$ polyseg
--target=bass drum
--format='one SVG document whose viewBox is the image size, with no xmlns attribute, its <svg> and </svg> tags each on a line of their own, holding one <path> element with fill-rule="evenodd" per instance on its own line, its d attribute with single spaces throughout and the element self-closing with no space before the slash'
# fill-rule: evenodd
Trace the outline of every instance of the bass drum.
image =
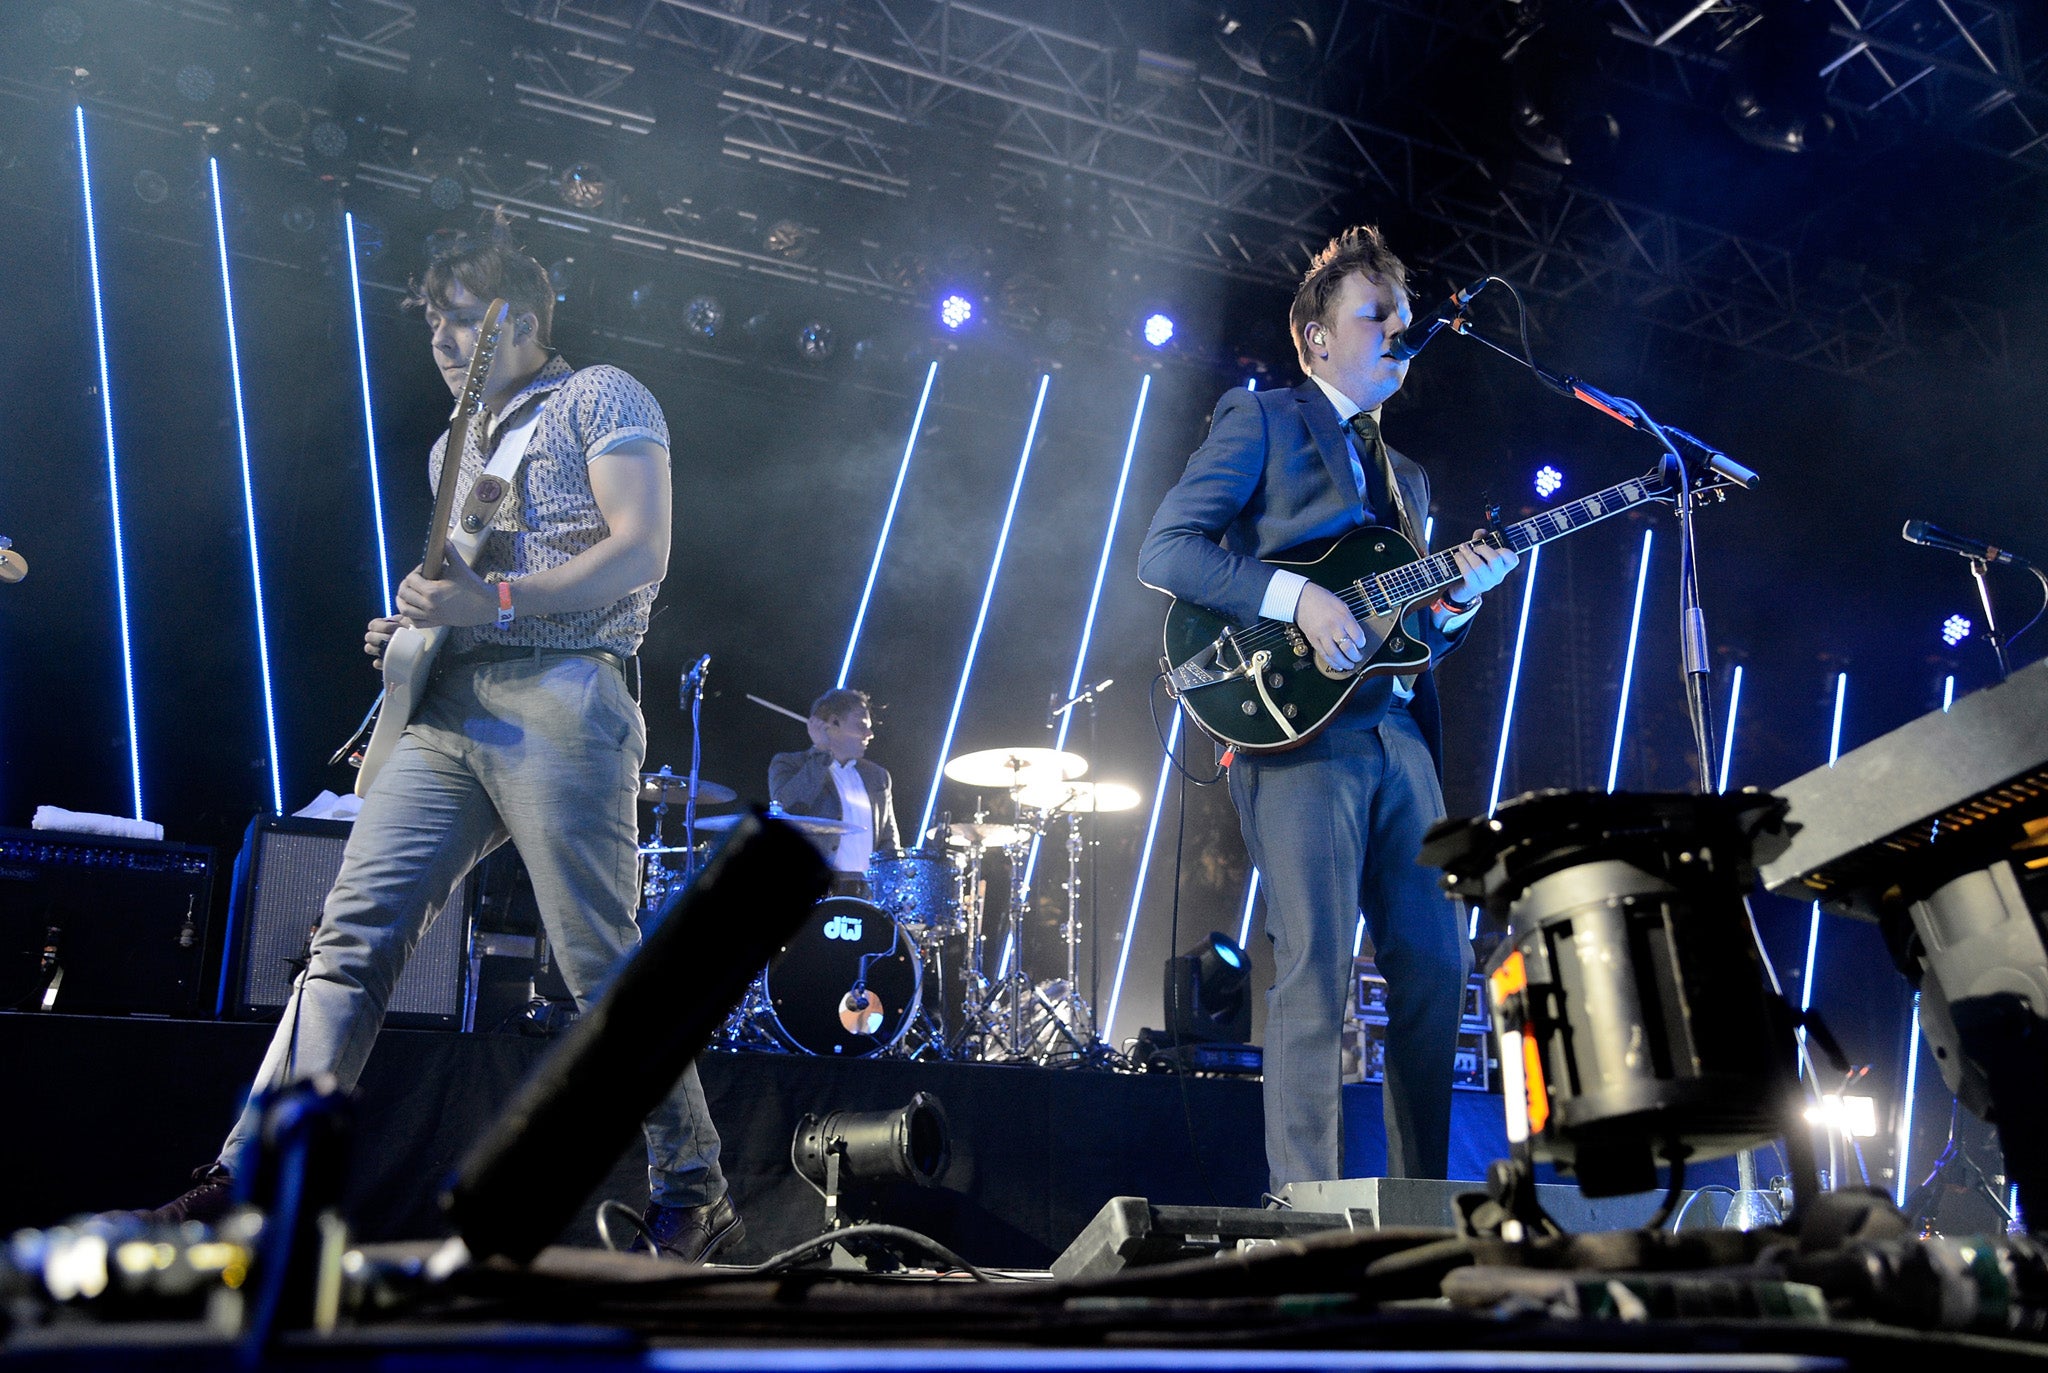
<svg viewBox="0 0 2048 1373">
<path fill-rule="evenodd" d="M 804 928 L 791 939 L 764 975 L 774 1033 L 794 1051 L 819 1056 L 861 1057 L 884 1053 L 903 1036 L 917 1013 L 921 998 L 921 960 L 912 936 L 878 907 L 852 897 L 834 897 L 821 902 Z"/>
</svg>

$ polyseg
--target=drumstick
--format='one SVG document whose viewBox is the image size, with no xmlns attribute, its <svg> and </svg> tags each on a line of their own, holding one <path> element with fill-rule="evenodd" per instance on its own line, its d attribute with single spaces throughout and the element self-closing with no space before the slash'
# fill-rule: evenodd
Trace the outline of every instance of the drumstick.
<svg viewBox="0 0 2048 1373">
<path fill-rule="evenodd" d="M 808 717 L 775 703 L 747 692 L 746 698 L 759 705 L 799 722 L 808 724 Z"/>
</svg>

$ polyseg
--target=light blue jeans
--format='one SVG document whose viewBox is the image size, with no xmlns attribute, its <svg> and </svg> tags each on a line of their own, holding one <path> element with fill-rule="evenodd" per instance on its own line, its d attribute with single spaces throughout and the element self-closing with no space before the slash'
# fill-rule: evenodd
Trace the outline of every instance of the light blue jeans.
<svg viewBox="0 0 2048 1373">
<path fill-rule="evenodd" d="M 444 667 L 363 804 L 317 931 L 302 988 L 277 1029 L 256 1079 L 256 1089 L 325 1072 L 354 1088 L 381 1026 L 389 995 L 407 959 L 465 874 L 507 838 L 516 845 L 531 877 L 545 933 L 580 1010 L 599 999 L 616 967 L 637 942 L 637 785 L 646 747 L 643 716 L 616 667 L 589 657 L 543 649 L 536 657 Z M 725 1194 L 716 1135 L 694 1064 L 645 1122 L 651 1197 L 672 1207 L 702 1205 Z M 261 1123 L 252 1102 L 222 1147 L 221 1162 L 237 1173 Z"/>
</svg>

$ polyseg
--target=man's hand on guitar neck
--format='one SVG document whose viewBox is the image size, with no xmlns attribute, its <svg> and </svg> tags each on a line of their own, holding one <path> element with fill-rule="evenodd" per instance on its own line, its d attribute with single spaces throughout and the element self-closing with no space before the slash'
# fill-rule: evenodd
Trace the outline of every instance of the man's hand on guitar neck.
<svg viewBox="0 0 2048 1373">
<path fill-rule="evenodd" d="M 1474 603 L 1486 592 L 1499 585 L 1519 563 L 1518 554 L 1496 542 L 1491 531 L 1482 528 L 1474 531 L 1472 542 L 1454 547 L 1451 552 L 1454 561 L 1464 574 L 1464 580 L 1451 590 L 1452 597 L 1460 603 Z M 1447 627 L 1441 621 L 1438 628 Z M 1463 618 L 1455 615 L 1449 619 Z"/>
</svg>

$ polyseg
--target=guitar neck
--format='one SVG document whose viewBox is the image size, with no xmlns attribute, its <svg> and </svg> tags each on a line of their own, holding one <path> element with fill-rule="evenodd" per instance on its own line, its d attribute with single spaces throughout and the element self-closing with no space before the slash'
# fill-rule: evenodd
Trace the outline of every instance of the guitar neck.
<svg viewBox="0 0 2048 1373">
<path fill-rule="evenodd" d="M 1496 541 L 1518 554 L 1654 499 L 1660 493 L 1646 479 L 1636 478 L 1568 503 L 1554 507 L 1497 531 Z M 1458 566 L 1452 550 L 1441 551 L 1368 580 L 1375 597 L 1390 606 L 1424 599 L 1462 580 L 1465 574 Z"/>
<path fill-rule="evenodd" d="M 487 307 L 479 327 L 479 337 L 470 361 L 443 452 L 432 520 L 421 566 L 422 575 L 429 580 L 440 580 L 446 568 L 450 527 L 462 462 L 473 418 L 481 411 L 494 359 L 510 310 L 503 298 L 493 298 Z"/>
</svg>

